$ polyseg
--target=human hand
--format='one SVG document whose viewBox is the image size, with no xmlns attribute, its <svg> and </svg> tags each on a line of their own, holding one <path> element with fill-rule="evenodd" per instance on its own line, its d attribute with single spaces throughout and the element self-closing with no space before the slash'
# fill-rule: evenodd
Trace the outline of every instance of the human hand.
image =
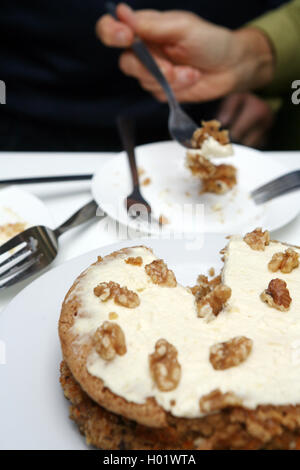
<svg viewBox="0 0 300 470">
<path fill-rule="evenodd" d="M 105 45 L 113 47 L 130 47 L 136 34 L 146 41 L 157 62 L 171 85 L 179 101 L 195 102 L 212 100 L 230 93 L 235 90 L 241 90 L 262 86 L 270 80 L 273 73 L 273 55 L 271 47 L 268 41 L 262 33 L 254 29 L 246 29 L 234 32 L 206 21 L 191 13 L 180 11 L 159 12 L 152 10 L 143 10 L 135 12 L 122 3 L 117 9 L 118 22 L 109 15 L 103 16 L 98 22 L 96 27 L 97 33 Z M 158 99 L 162 101 L 167 100 L 160 86 L 131 51 L 127 51 L 120 56 L 120 66 L 123 72 L 138 79 L 142 87 L 149 91 Z"/>
<path fill-rule="evenodd" d="M 250 93 L 235 93 L 225 98 L 222 103 L 218 113 L 217 118 L 221 122 L 223 126 L 229 129 L 232 140 L 247 146 L 261 148 L 264 146 L 269 131 L 274 121 L 274 114 L 267 102 Z"/>
</svg>

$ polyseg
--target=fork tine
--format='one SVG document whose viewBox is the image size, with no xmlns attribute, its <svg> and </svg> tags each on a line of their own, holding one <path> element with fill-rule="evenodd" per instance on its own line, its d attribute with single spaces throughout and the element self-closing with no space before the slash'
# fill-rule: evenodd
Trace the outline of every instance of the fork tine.
<svg viewBox="0 0 300 470">
<path fill-rule="evenodd" d="M 16 273 L 24 266 L 31 265 L 31 260 L 36 260 L 38 259 L 36 255 L 37 254 L 32 253 L 29 251 L 27 256 L 20 256 L 14 259 L 17 261 L 21 257 L 20 261 L 17 262 L 3 271 L 0 270 L 0 281 L 11 276 L 12 275 Z"/>
<path fill-rule="evenodd" d="M 6 278 L 2 280 L 0 280 L 0 291 L 15 284 L 20 281 L 25 279 L 33 274 L 38 272 L 37 268 L 39 261 L 40 260 L 35 258 L 35 259 L 30 260 L 32 261 L 23 265 L 23 269 L 20 269 L 18 273 L 11 277 Z"/>
<path fill-rule="evenodd" d="M 11 263 L 26 253 L 30 254 L 31 252 L 27 247 L 26 245 L 25 247 L 20 249 L 16 252 L 4 259 L 4 261 L 0 262 L 0 272 L 2 267 L 3 268 L 6 265 Z"/>
<path fill-rule="evenodd" d="M 2 245 L 0 247 L 0 255 L 2 255 L 6 252 L 8 252 L 13 249 L 15 248 L 22 243 L 27 243 L 23 241 L 19 234 L 10 239 Z"/>
</svg>

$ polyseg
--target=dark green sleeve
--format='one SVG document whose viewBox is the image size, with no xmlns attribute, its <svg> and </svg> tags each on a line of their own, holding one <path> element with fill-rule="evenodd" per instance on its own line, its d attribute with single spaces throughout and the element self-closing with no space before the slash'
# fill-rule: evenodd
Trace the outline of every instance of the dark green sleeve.
<svg viewBox="0 0 300 470">
<path fill-rule="evenodd" d="M 269 38 L 273 45 L 276 57 L 275 75 L 272 84 L 267 87 L 265 91 L 269 94 L 277 93 L 282 94 L 291 92 L 291 84 L 293 80 L 300 79 L 300 0 L 293 0 L 287 4 L 271 12 L 266 14 L 251 22 L 249 26 L 255 27 L 261 29 Z"/>
</svg>

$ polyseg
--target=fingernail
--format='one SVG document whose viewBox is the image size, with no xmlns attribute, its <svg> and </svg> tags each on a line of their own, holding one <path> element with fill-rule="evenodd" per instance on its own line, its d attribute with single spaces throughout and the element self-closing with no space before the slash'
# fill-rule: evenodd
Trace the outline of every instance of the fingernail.
<svg viewBox="0 0 300 470">
<path fill-rule="evenodd" d="M 190 80 L 189 79 L 189 78 L 186 70 L 179 70 L 178 73 L 177 77 L 180 82 L 184 83 Z"/>
<path fill-rule="evenodd" d="M 200 73 L 196 72 L 198 71 L 186 70 L 179 70 L 178 73 L 178 77 L 177 75 L 178 80 L 182 83 L 189 83 L 197 81 L 200 77 Z"/>
<path fill-rule="evenodd" d="M 119 46 L 127 46 L 129 43 L 129 39 L 127 34 L 124 30 L 120 30 L 116 32 L 116 40 Z"/>
</svg>

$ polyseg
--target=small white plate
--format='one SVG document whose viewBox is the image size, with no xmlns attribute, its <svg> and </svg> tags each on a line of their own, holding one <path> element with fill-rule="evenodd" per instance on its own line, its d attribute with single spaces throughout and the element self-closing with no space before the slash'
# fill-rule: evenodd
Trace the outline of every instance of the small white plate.
<svg viewBox="0 0 300 470">
<path fill-rule="evenodd" d="M 144 244 L 152 248 L 157 255 L 165 259 L 171 269 L 175 271 L 178 281 L 186 285 L 192 285 L 200 273 L 206 274 L 210 267 L 214 267 L 217 273 L 221 266 L 219 251 L 226 245 L 224 236 L 216 235 L 205 235 L 202 246 L 181 241 L 145 240 L 127 241 L 108 246 L 86 254 L 49 271 L 26 288 L 13 300 L 0 316 L 0 414 L 1 418 L 0 437 L 0 449 L 39 449 L 52 449 L 83 450 L 88 448 L 76 425 L 68 417 L 69 402 L 65 399 L 59 383 L 59 365 L 62 358 L 57 329 L 61 305 L 64 297 L 76 277 L 100 255 L 104 255 L 124 247 Z"/>
<path fill-rule="evenodd" d="M 40 225 L 45 225 L 51 228 L 53 227 L 53 220 L 48 210 L 41 200 L 32 194 L 17 187 L 11 186 L 0 191 L 0 224 L 11 223 L 19 221 L 26 222 L 27 226 Z"/>
<path fill-rule="evenodd" d="M 285 167 L 273 158 L 253 149 L 234 144 L 234 156 L 222 159 L 216 159 L 216 163 L 226 162 L 238 168 L 238 186 L 225 195 L 205 194 L 199 195 L 200 183 L 185 166 L 185 150 L 175 142 L 162 142 L 138 147 L 136 151 L 138 167 L 145 170 L 140 177 L 141 183 L 148 177 L 151 181 L 150 185 L 140 187 L 144 197 L 150 204 L 156 220 L 161 214 L 171 222 L 163 227 L 158 227 L 157 223 L 140 225 L 142 231 L 153 233 L 163 232 L 188 233 L 210 232 L 225 233 L 243 233 L 259 226 L 266 228 L 271 231 L 280 228 L 296 217 L 299 212 L 298 195 L 293 193 L 271 201 L 262 206 L 256 206 L 249 196 L 250 191 L 272 179 L 286 173 Z M 132 190 L 132 184 L 126 154 L 122 152 L 102 166 L 100 170 L 95 174 L 92 184 L 92 189 L 95 200 L 112 218 L 134 229 L 138 228 L 136 220 L 129 217 L 125 208 L 124 200 Z"/>
</svg>

